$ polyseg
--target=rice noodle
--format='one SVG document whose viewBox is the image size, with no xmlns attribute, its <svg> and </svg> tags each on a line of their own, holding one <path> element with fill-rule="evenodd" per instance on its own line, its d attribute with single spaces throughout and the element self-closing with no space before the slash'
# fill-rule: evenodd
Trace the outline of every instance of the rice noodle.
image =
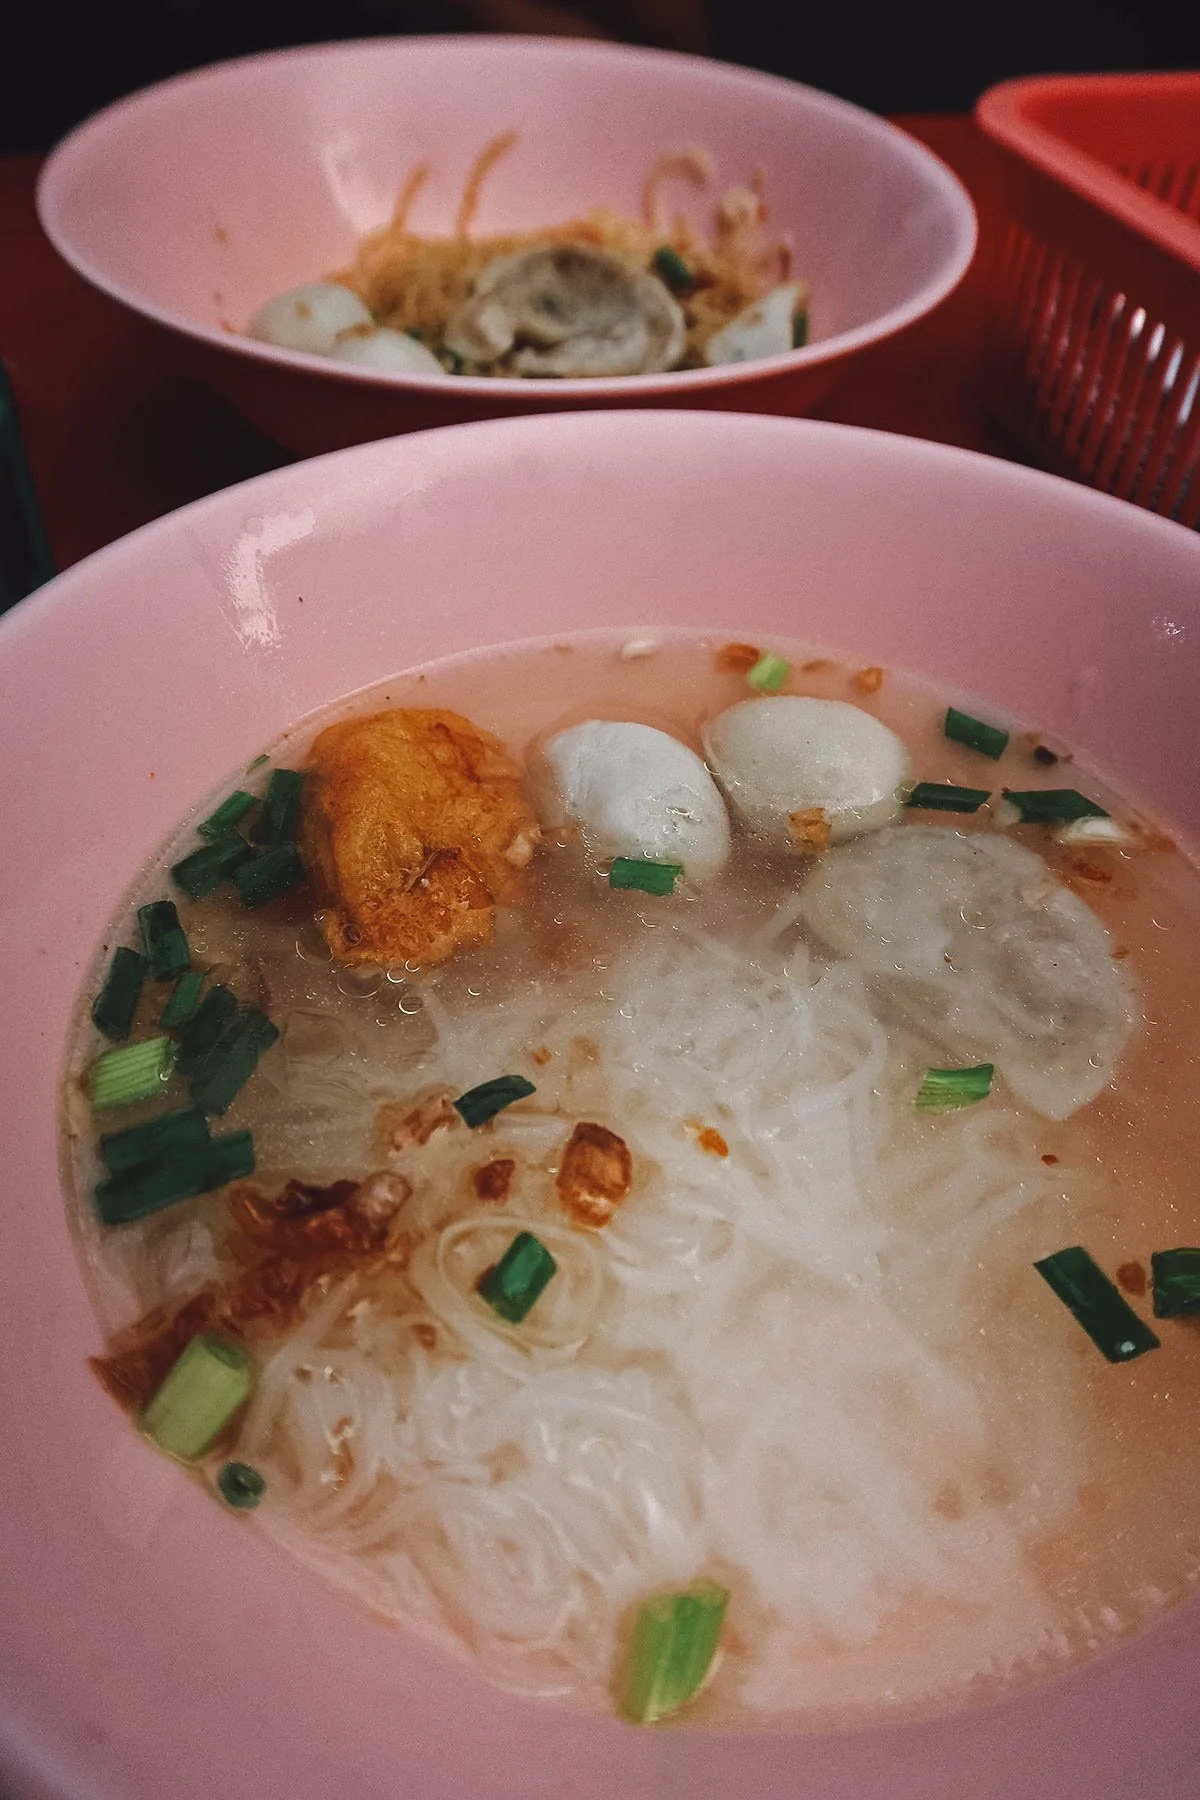
<svg viewBox="0 0 1200 1800">
<path fill-rule="evenodd" d="M 1036 1478 L 1043 1531 L 1068 1504 L 1078 1472 L 1078 1431 L 1062 1430 L 1071 1384 L 1049 1426 L 1038 1427 L 1039 1393 L 1021 1399 L 1020 1344 L 1003 1425 L 973 1361 L 981 1315 L 974 1270 L 981 1250 L 1046 1191 L 1024 1124 L 1001 1107 L 926 1123 L 905 1103 L 914 1079 L 903 1041 L 885 1033 L 851 959 L 820 972 L 789 939 L 797 910 L 787 904 L 750 942 L 675 926 L 649 932 L 600 970 L 516 983 L 492 1004 L 464 1001 L 451 976 L 429 978 L 422 992 L 437 1042 L 419 1064 L 419 1081 L 463 1088 L 479 1075 L 481 1042 L 493 1068 L 517 1067 L 534 1044 L 550 1051 L 535 1094 L 487 1128 L 483 1154 L 521 1160 L 519 1204 L 445 1214 L 482 1152 L 479 1133 L 445 1130 L 410 1153 L 416 1219 L 429 1230 L 409 1269 L 410 1298 L 397 1308 L 370 1282 L 339 1287 L 268 1361 L 240 1446 L 268 1475 L 267 1526 L 390 1616 L 413 1619 L 474 1655 L 494 1680 L 521 1692 L 603 1698 L 629 1606 L 650 1590 L 716 1568 L 732 1588 L 733 1641 L 712 1690 L 752 1706 L 797 1705 L 814 1667 L 831 1702 L 854 1699 L 857 1662 L 888 1642 L 891 1691 L 911 1699 L 946 1681 L 918 1627 L 928 1615 L 959 1643 L 965 1677 L 1008 1673 L 1046 1645 L 1050 1613 L 1028 1561 L 1011 1492 Z M 574 1122 L 603 1117 L 633 1149 L 636 1192 L 602 1233 L 573 1230 L 556 1206 L 553 1172 Z M 474 1294 L 475 1279 L 520 1228 L 536 1232 L 557 1259 L 560 1272 L 524 1326 L 506 1326 Z M 695 1122 L 717 1126 L 729 1155 L 706 1155 Z"/>
</svg>

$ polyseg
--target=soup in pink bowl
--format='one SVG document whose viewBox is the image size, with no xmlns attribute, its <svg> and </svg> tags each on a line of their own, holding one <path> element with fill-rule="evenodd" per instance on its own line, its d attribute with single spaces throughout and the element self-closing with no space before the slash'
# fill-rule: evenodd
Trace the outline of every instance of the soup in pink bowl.
<svg viewBox="0 0 1200 1800">
<path fill-rule="evenodd" d="M 5 795 L 3 1209 L 0 1765 L 7 1793 L 24 1796 L 388 1793 L 644 1797 L 687 1789 L 832 1800 L 1179 1797 L 1193 1779 L 1195 1504 L 1187 1474 L 1197 1363 L 1191 1133 L 1195 810 L 1196 542 L 1188 532 L 1076 487 L 967 453 L 838 427 L 727 415 L 618 413 L 492 423 L 357 448 L 228 490 L 107 549 L 19 606 L 0 628 Z"/>
</svg>

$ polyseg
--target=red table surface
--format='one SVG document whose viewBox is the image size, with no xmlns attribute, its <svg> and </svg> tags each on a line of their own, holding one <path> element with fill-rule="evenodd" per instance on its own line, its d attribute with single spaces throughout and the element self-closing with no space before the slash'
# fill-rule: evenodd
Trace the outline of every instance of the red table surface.
<svg viewBox="0 0 1200 1800">
<path fill-rule="evenodd" d="M 56 562 L 61 569 L 118 537 L 182 504 L 289 461 L 287 454 L 239 418 L 219 396 L 173 368 L 169 344 L 135 317 L 91 289 L 60 260 L 37 223 L 33 197 L 39 157 L 0 157 L 0 235 L 10 279 L 0 284 L 0 354 L 8 368 Z M 884 429 L 1002 455 L 1015 453 L 984 414 L 978 397 L 977 366 L 988 306 L 983 270 L 978 259 L 959 290 L 930 317 L 856 363 L 820 411 L 827 419 Z M 972 193 L 985 235 L 1001 218 L 997 171 L 988 145 L 968 116 L 919 116 L 897 121 L 946 160 Z"/>
</svg>

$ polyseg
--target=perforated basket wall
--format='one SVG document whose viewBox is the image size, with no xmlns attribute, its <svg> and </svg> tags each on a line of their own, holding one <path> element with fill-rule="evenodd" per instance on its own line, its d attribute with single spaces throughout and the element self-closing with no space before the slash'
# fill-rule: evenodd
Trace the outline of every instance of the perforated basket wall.
<svg viewBox="0 0 1200 1800">
<path fill-rule="evenodd" d="M 983 96 L 976 117 L 1004 158 L 1008 224 L 987 246 L 994 308 L 984 379 L 987 407 L 1040 464 L 1195 527 L 1200 518 L 1200 73 L 1165 76 L 1056 77 L 1006 84 Z"/>
</svg>

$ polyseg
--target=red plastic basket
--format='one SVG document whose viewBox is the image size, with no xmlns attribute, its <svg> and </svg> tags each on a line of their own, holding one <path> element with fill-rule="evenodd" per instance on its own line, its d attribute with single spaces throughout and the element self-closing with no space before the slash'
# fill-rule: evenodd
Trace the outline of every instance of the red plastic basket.
<svg viewBox="0 0 1200 1800">
<path fill-rule="evenodd" d="M 1200 516 L 1200 73 L 1035 78 L 996 86 L 979 101 L 976 120 L 1003 155 L 1010 220 L 1005 233 L 992 244 L 991 290 L 996 306 L 985 384 L 989 410 L 1039 463 L 1195 527 Z"/>
</svg>

